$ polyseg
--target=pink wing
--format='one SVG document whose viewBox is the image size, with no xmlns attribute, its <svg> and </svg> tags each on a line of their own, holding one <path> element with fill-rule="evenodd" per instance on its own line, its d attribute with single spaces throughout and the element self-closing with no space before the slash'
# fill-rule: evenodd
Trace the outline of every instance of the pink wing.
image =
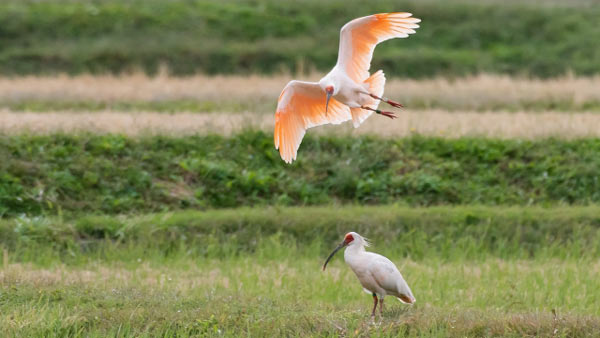
<svg viewBox="0 0 600 338">
<path fill-rule="evenodd" d="M 338 60 L 337 62 L 355 82 L 361 83 L 369 77 L 369 70 L 372 57 L 375 46 L 379 43 L 392 38 L 406 38 L 410 34 L 415 33 L 414 29 L 419 27 L 420 19 L 413 18 L 411 13 L 382 13 L 355 19 L 349 22 L 341 28 Z"/>
<path fill-rule="evenodd" d="M 280 95 L 275 116 L 275 120 L 274 141 L 276 149 L 279 149 L 280 155 L 285 162 L 290 163 L 295 160 L 298 148 L 307 129 L 313 127 L 330 123 L 337 124 L 352 119 L 349 107 L 332 98 L 330 99 L 327 115 L 325 112 L 326 94 L 317 83 L 298 81 L 295 80 L 288 83 Z"/>
</svg>

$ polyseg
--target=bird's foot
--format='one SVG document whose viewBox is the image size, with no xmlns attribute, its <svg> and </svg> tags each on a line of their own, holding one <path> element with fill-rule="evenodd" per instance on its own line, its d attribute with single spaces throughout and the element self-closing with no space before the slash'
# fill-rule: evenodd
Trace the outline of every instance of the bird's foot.
<svg viewBox="0 0 600 338">
<path fill-rule="evenodd" d="M 378 323 L 378 319 L 376 315 L 372 315 L 371 314 L 370 319 L 371 324 L 376 325 Z"/>
<path fill-rule="evenodd" d="M 370 324 L 377 327 L 377 326 L 381 325 L 383 321 L 383 317 L 379 316 L 371 316 L 368 322 L 370 322 Z"/>
<path fill-rule="evenodd" d="M 401 104 L 395 101 L 390 100 L 386 98 L 382 99 L 387 103 L 394 107 L 398 108 L 402 108 L 405 107 Z"/>
<path fill-rule="evenodd" d="M 390 118 L 393 119 L 398 117 L 392 112 L 386 111 L 382 111 L 378 109 L 374 111 L 376 112 L 376 113 Z"/>
<path fill-rule="evenodd" d="M 402 108 L 405 107 L 401 104 L 397 102 L 384 97 L 384 98 L 379 97 L 373 94 L 369 94 L 372 98 L 385 102 L 390 105 L 397 108 Z"/>
<path fill-rule="evenodd" d="M 374 109 L 370 107 L 366 106 L 361 106 L 362 109 L 369 110 L 381 115 L 388 117 L 392 119 L 397 118 L 397 117 L 393 112 L 378 110 L 380 109 Z"/>
</svg>

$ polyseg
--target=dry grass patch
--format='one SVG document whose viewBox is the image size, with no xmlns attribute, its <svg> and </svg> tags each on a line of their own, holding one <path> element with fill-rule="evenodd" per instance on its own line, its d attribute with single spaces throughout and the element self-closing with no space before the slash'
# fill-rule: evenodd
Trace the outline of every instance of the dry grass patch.
<svg viewBox="0 0 600 338">
<path fill-rule="evenodd" d="M 181 100 L 211 103 L 198 107 L 235 106 L 244 109 L 252 107 L 263 112 L 270 112 L 275 109 L 276 101 L 283 87 L 294 77 L 289 75 L 269 76 L 205 76 L 199 75 L 181 78 L 162 75 L 151 77 L 141 74 L 122 76 L 98 76 L 84 75 L 73 77 L 69 76 L 0 78 L 0 103 L 5 106 L 21 102 L 36 101 L 38 105 L 53 101 L 133 104 L 143 102 L 171 102 Z M 425 80 L 400 79 L 390 78 L 386 86 L 386 96 L 397 99 L 408 107 L 420 109 L 438 108 L 448 110 L 508 110 L 512 111 L 525 110 L 588 110 L 600 107 L 600 77 L 583 78 L 570 76 L 546 80 L 530 79 L 496 75 L 480 75 L 455 79 L 438 78 Z M 308 80 L 319 80 L 320 73 L 304 77 Z"/>
<path fill-rule="evenodd" d="M 110 75 L 100 76 L 92 75 L 44 77 L 34 76 L 0 78 L 0 101 L 32 99 L 53 100 L 117 101 L 151 101 L 187 99 L 194 99 L 203 100 L 257 98 L 262 97 L 277 98 L 283 87 L 291 78 L 287 76 L 276 76 L 272 77 L 258 76 L 205 76 L 199 75 L 187 77 L 172 77 L 161 75 L 153 78 L 141 73 L 131 75 L 115 76 Z"/>
</svg>

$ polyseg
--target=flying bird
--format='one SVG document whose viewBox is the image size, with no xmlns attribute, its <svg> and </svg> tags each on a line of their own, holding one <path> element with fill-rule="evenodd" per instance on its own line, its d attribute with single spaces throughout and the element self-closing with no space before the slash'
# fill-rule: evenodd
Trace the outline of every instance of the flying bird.
<svg viewBox="0 0 600 338">
<path fill-rule="evenodd" d="M 408 304 L 414 304 L 416 300 L 410 288 L 395 265 L 387 258 L 381 255 L 371 252 L 367 252 L 364 248 L 370 244 L 361 236 L 353 231 L 345 235 L 344 239 L 328 257 L 323 266 L 323 271 L 336 252 L 345 247 L 344 258 L 359 280 L 365 292 L 373 295 L 374 305 L 371 316 L 374 318 L 379 298 L 380 310 L 381 315 L 383 312 L 383 302 L 386 295 L 396 296 L 401 302 Z"/>
<path fill-rule="evenodd" d="M 375 45 L 391 38 L 405 38 L 414 33 L 421 20 L 413 17 L 411 13 L 397 12 L 399 13 L 381 13 L 355 19 L 344 25 L 340 32 L 340 42 L 337 62 L 333 69 L 318 82 L 309 82 L 292 80 L 285 86 L 279 97 L 275 117 L 274 144 L 284 162 L 291 163 L 296 157 L 298 148 L 307 129 L 330 123 L 335 125 L 352 119 L 355 129 L 374 112 L 395 119 L 394 113 L 378 109 L 379 102 L 383 101 L 396 108 L 403 107 L 399 103 L 383 97 L 385 81 L 384 73 L 380 70 L 372 74 L 368 74 Z"/>
</svg>

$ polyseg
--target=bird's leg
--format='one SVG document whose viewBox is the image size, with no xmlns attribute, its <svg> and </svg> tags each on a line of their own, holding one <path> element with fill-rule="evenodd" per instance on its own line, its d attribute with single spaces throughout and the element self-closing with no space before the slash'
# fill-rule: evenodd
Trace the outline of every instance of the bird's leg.
<svg viewBox="0 0 600 338">
<path fill-rule="evenodd" d="M 375 316 L 378 300 L 377 295 L 374 293 L 373 292 L 374 305 L 371 316 L 372 317 L 374 318 Z"/>
<path fill-rule="evenodd" d="M 382 98 L 377 96 L 373 94 L 369 94 L 372 98 L 385 102 L 397 108 L 402 108 L 403 106 L 403 105 L 399 103 L 388 99 L 384 97 Z"/>
<path fill-rule="evenodd" d="M 374 109 L 370 107 L 366 106 L 361 106 L 361 110 L 362 109 L 373 111 L 376 113 L 390 118 L 393 119 L 397 117 L 393 112 L 386 111 L 382 111 L 378 109 Z"/>
<path fill-rule="evenodd" d="M 383 312 L 384 298 L 381 298 L 379 301 L 379 305 L 380 313 L 381 317 L 383 317 Z"/>
</svg>

